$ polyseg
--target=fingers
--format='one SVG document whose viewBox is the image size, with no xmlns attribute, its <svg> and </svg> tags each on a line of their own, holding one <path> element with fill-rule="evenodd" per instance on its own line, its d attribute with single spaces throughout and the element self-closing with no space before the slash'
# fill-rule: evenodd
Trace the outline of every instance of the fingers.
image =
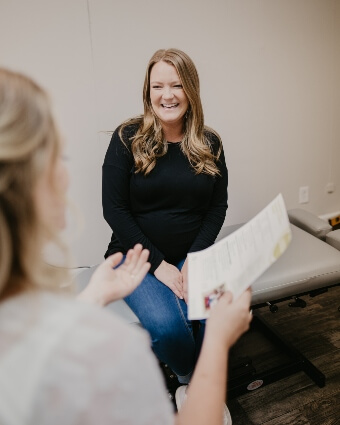
<svg viewBox="0 0 340 425">
<path fill-rule="evenodd" d="M 188 283 L 186 277 L 183 275 L 182 291 L 183 297 L 186 303 L 188 303 Z"/>
<path fill-rule="evenodd" d="M 226 291 L 225 294 L 224 292 L 220 299 L 224 301 L 225 303 L 230 304 L 232 302 L 233 298 L 233 296 L 231 292 L 230 291 Z"/>
<path fill-rule="evenodd" d="M 141 282 L 149 270 L 151 266 L 147 261 L 149 256 L 149 252 L 147 249 L 143 249 L 141 244 L 136 244 L 134 248 L 129 250 L 127 254 L 125 259 L 124 266 L 125 270 L 129 273 L 132 280 L 135 283 Z"/>
<path fill-rule="evenodd" d="M 175 295 L 181 299 L 183 299 L 183 290 L 181 278 L 181 274 L 180 276 L 172 275 L 168 281 L 162 282 L 171 289 Z"/>
<path fill-rule="evenodd" d="M 130 275 L 135 282 L 139 284 L 144 278 L 145 276 L 148 272 L 151 266 L 151 264 L 147 262 L 144 262 L 139 268 L 132 271 L 134 272 L 130 274 Z M 148 251 L 147 254 L 148 256 Z"/>
<path fill-rule="evenodd" d="M 252 290 L 248 289 L 240 295 L 240 296 L 236 301 L 238 305 L 243 306 L 243 307 L 248 309 L 250 308 L 251 298 L 251 291 Z"/>
<path fill-rule="evenodd" d="M 175 294 L 181 299 L 185 298 L 184 297 L 182 282 L 179 277 L 177 280 L 176 277 L 172 284 L 172 288 L 170 285 L 170 289 L 172 289 Z"/>
<path fill-rule="evenodd" d="M 115 268 L 121 261 L 123 257 L 123 254 L 119 252 L 120 253 L 116 253 L 108 257 L 105 261 L 111 268 Z"/>
<path fill-rule="evenodd" d="M 152 265 L 148 262 L 147 262 L 143 264 L 138 273 L 137 278 L 137 279 L 141 281 L 143 280 L 145 276 L 148 272 L 151 266 Z"/>
<path fill-rule="evenodd" d="M 251 297 L 251 291 L 249 288 L 248 290 L 241 294 L 239 298 L 237 300 L 235 304 L 238 309 L 242 315 L 244 322 L 244 327 L 245 325 L 244 331 L 245 331 L 250 328 L 249 327 L 251 321 L 253 317 L 252 310 L 248 310 L 250 309 Z"/>
<path fill-rule="evenodd" d="M 140 268 L 142 264 L 146 262 L 148 258 L 149 252 L 148 250 L 143 250 L 143 248 L 141 244 L 136 244 L 134 248 L 129 250 L 126 255 L 126 258 L 124 262 L 125 268 L 126 268 L 130 271 L 131 271 L 137 268 Z"/>
<path fill-rule="evenodd" d="M 129 267 L 133 268 L 136 264 L 141 253 L 143 248 L 141 244 L 136 244 L 134 247 L 127 252 L 126 257 L 124 264 L 128 267 Z"/>
<path fill-rule="evenodd" d="M 159 266 L 154 273 L 155 277 L 163 284 L 167 286 L 173 293 L 181 299 L 183 299 L 183 278 L 181 273 L 174 265 L 170 264 L 163 260 Z"/>
<path fill-rule="evenodd" d="M 247 299 L 247 303 L 248 301 L 250 305 L 252 293 L 251 290 L 251 288 L 249 288 L 242 294 L 244 297 L 246 301 Z"/>
<path fill-rule="evenodd" d="M 138 270 L 141 269 L 148 260 L 149 254 L 149 250 L 145 249 L 144 250 L 143 249 L 137 259 L 137 262 L 135 266 Z"/>
<path fill-rule="evenodd" d="M 183 299 L 183 290 L 181 282 L 179 280 L 175 280 L 170 288 L 180 299 Z"/>
<path fill-rule="evenodd" d="M 172 284 L 172 288 L 171 288 L 176 295 L 181 299 L 185 298 L 184 297 L 183 277 L 182 273 L 178 271 L 178 269 L 174 267 L 174 274 Z"/>
</svg>

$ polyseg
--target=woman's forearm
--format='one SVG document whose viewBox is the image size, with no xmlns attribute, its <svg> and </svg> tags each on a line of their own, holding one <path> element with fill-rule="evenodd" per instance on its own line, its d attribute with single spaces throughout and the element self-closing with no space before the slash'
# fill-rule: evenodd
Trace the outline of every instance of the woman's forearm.
<svg viewBox="0 0 340 425">
<path fill-rule="evenodd" d="M 188 396 L 181 410 L 178 414 L 176 420 L 176 425 L 219 425 L 223 424 L 223 415 L 226 396 L 228 349 L 224 342 L 215 338 L 211 338 L 206 334 L 199 359 L 192 379 L 187 391 Z"/>
<path fill-rule="evenodd" d="M 224 418 L 224 405 L 226 398 L 227 376 L 227 369 L 229 349 L 237 340 L 249 327 L 252 316 L 249 310 L 251 298 L 251 291 L 245 291 L 236 301 L 232 302 L 232 294 L 228 291 L 220 298 L 218 302 L 212 309 L 206 323 L 206 327 L 204 339 L 200 355 L 188 391 L 188 397 L 177 417 L 176 425 L 219 425 L 223 424 Z"/>
</svg>

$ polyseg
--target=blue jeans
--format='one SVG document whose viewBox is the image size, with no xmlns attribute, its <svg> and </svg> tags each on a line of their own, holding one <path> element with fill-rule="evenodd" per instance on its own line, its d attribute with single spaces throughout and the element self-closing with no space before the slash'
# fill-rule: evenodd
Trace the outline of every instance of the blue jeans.
<svg viewBox="0 0 340 425">
<path fill-rule="evenodd" d="M 187 305 L 184 300 L 179 299 L 168 287 L 161 282 L 152 274 L 148 273 L 140 285 L 136 288 L 134 292 L 125 298 L 126 302 L 139 319 L 142 326 L 150 333 L 152 344 L 152 348 L 158 359 L 169 366 L 172 371 L 176 374 L 180 383 L 185 384 L 189 382 L 195 366 L 202 344 L 205 327 L 205 320 L 200 321 L 196 321 L 196 332 L 193 331 L 193 322 L 188 320 L 187 311 Z M 175 266 L 181 271 L 184 261 L 184 259 Z"/>
</svg>

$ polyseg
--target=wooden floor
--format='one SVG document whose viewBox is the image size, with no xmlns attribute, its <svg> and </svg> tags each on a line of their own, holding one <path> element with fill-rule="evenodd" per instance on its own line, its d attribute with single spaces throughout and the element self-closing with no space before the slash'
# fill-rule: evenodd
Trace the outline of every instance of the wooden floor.
<svg viewBox="0 0 340 425">
<path fill-rule="evenodd" d="M 288 301 L 277 304 L 279 308 L 277 313 L 271 313 L 268 308 L 263 308 L 257 311 L 318 368 L 326 377 L 326 386 L 320 389 L 305 373 L 300 372 L 250 392 L 228 401 L 228 406 L 231 413 L 234 425 L 331 425 L 340 424 L 340 313 L 337 309 L 340 305 L 340 286 L 329 289 L 327 293 L 311 298 L 307 296 L 301 297 L 308 303 L 305 308 L 291 308 Z M 237 359 L 246 355 L 252 358 L 252 363 L 258 371 L 265 370 L 281 360 L 282 354 L 273 347 L 259 332 L 251 331 L 241 338 L 231 352 L 231 359 Z"/>
</svg>

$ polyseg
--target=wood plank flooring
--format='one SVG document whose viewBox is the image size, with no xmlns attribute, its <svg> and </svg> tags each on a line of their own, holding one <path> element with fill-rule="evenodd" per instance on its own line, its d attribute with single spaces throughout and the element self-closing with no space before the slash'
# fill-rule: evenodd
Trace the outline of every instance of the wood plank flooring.
<svg viewBox="0 0 340 425">
<path fill-rule="evenodd" d="M 271 313 L 266 307 L 257 311 L 279 332 L 317 367 L 326 377 L 326 386 L 320 389 L 305 373 L 300 372 L 258 389 L 228 401 L 228 406 L 231 413 L 234 425 L 340 425 L 340 313 L 338 309 L 340 305 L 340 286 L 329 289 L 326 293 L 312 298 L 307 296 L 301 297 L 308 303 L 304 309 L 288 307 L 289 300 L 278 304 L 278 313 Z M 259 333 L 255 331 L 251 331 L 240 339 L 231 352 L 231 360 L 248 355 L 251 359 L 257 371 L 266 370 L 282 360 L 282 354 L 274 347 Z"/>
</svg>

